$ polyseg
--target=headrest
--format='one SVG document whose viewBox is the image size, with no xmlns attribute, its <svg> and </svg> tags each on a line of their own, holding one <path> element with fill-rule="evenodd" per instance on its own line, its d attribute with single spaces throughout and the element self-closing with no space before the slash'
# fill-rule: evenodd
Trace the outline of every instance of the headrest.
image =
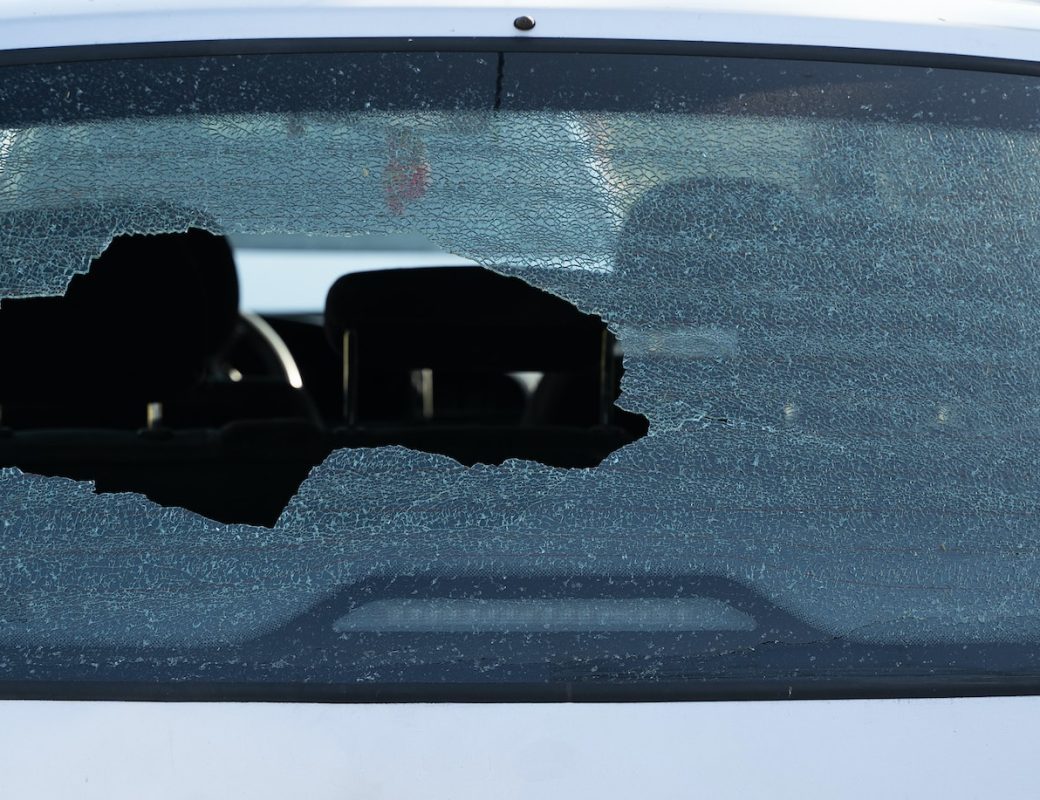
<svg viewBox="0 0 1040 800">
<path fill-rule="evenodd" d="M 893 428 L 989 430 L 1016 425 L 1033 416 L 1040 379 L 1025 354 L 1037 349 L 1032 299 L 1040 295 L 1030 252 L 998 213 L 991 221 L 936 218 L 879 201 L 851 182 L 840 194 L 794 189 L 750 178 L 686 179 L 650 189 L 633 205 L 620 235 L 614 291 L 641 304 L 643 329 L 658 325 L 662 338 L 680 348 L 689 339 L 685 381 L 689 395 L 719 411 L 717 415 L 771 424 L 779 419 L 860 432 Z"/>
<path fill-rule="evenodd" d="M 101 396 L 142 402 L 159 401 L 199 380 L 209 359 L 224 345 L 236 323 L 238 312 L 238 283 L 231 249 L 225 238 L 194 228 L 186 233 L 118 236 L 91 265 L 88 274 L 74 276 L 64 296 L 0 301 L 0 403 L 53 403 Z"/>
<path fill-rule="evenodd" d="M 715 283 L 727 277 L 714 267 L 725 265 L 727 271 L 732 270 L 734 260 L 754 255 L 768 242 L 772 248 L 768 255 L 783 251 L 783 244 L 805 243 L 814 220 L 806 219 L 804 204 L 788 190 L 774 183 L 744 178 L 688 178 L 649 189 L 633 206 L 620 233 L 617 260 L 617 278 L 635 280 L 640 284 L 685 283 L 702 275 Z"/>
<path fill-rule="evenodd" d="M 422 368 L 462 368 L 547 371 L 585 365 L 600 346 L 604 325 L 598 317 L 578 311 L 572 304 L 517 279 L 472 266 L 368 271 L 349 274 L 338 279 L 328 293 L 324 323 L 331 345 L 341 350 L 345 331 L 357 333 L 362 365 L 376 363 L 383 367 Z"/>
</svg>

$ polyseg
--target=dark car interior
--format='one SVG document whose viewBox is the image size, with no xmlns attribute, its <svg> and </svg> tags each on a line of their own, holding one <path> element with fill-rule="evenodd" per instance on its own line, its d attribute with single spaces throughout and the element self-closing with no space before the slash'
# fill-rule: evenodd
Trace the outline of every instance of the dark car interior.
<svg viewBox="0 0 1040 800">
<path fill-rule="evenodd" d="M 224 238 L 196 229 L 181 234 L 118 236 L 85 274 L 73 277 L 65 296 L 4 300 L 0 312 L 0 465 L 36 474 L 94 481 L 98 492 L 138 492 L 165 506 L 180 506 L 219 521 L 271 526 L 310 470 L 334 449 L 396 445 L 447 455 L 466 465 L 524 458 L 559 467 L 590 467 L 647 431 L 646 419 L 615 407 L 623 365 L 616 341 L 602 320 L 520 280 L 475 267 L 376 270 L 343 275 L 330 289 L 323 315 L 261 317 L 241 312 L 233 252 Z"/>
</svg>

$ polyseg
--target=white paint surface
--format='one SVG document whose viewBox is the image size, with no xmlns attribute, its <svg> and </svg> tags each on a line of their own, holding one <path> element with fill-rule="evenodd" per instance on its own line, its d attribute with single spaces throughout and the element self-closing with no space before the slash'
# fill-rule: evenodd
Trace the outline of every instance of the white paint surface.
<svg viewBox="0 0 1040 800">
<path fill-rule="evenodd" d="M 1035 757 L 1040 731 L 1040 697 L 935 700 L 654 704 L 522 705 L 425 705 L 197 704 L 0 702 L 0 796 L 6 800 L 142 800 L 233 800 L 385 798 L 527 799 L 758 798 L 921 798 L 1011 800 L 1040 795 L 1040 760 Z"/>
<path fill-rule="evenodd" d="M 484 0 L 395 0 L 217 0 L 50 0 L 0 0 L 0 50 L 105 43 L 328 37 L 500 37 L 597 38 L 764 43 L 888 49 L 1026 59 L 1035 59 L 1040 49 L 1040 4 L 1015 0 L 803 0 L 687 0 L 683 2 L 623 0 L 578 0 L 489 3 Z M 531 32 L 518 32 L 511 23 L 518 14 L 534 15 L 537 25 Z"/>
</svg>

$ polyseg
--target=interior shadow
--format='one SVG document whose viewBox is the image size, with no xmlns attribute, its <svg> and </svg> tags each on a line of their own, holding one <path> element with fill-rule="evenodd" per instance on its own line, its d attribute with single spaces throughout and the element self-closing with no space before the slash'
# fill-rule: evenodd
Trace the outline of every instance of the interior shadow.
<svg viewBox="0 0 1040 800">
<path fill-rule="evenodd" d="M 622 368 L 621 353 L 602 320 L 524 282 L 475 267 L 357 272 L 339 279 L 329 293 L 324 315 L 258 318 L 239 312 L 236 268 L 226 239 L 197 229 L 186 233 L 118 237 L 85 275 L 75 276 L 64 296 L 8 300 L 0 304 L 0 463 L 29 473 L 93 481 L 98 492 L 137 492 L 164 506 L 178 506 L 222 522 L 272 526 L 312 468 L 336 448 L 397 445 L 449 456 L 467 465 L 521 458 L 559 467 L 593 467 L 612 451 L 646 434 L 647 419 L 615 407 Z"/>
</svg>

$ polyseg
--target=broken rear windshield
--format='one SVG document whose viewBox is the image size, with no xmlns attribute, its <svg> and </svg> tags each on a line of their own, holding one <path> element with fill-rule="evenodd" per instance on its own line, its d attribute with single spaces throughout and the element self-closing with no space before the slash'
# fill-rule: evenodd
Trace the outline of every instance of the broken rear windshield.
<svg viewBox="0 0 1040 800">
<path fill-rule="evenodd" d="M 1029 690 L 1038 664 L 1037 433 L 1040 422 L 1037 79 L 1011 74 L 823 62 L 643 54 L 390 52 L 123 59 L 3 67 L 0 77 L 0 688 L 6 696 L 393 697 L 788 696 Z"/>
</svg>

